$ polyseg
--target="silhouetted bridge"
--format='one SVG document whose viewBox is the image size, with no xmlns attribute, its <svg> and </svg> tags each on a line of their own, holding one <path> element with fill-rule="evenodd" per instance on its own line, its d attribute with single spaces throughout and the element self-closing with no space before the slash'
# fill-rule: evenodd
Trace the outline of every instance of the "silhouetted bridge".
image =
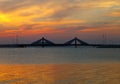
<svg viewBox="0 0 120 84">
<path fill-rule="evenodd" d="M 54 46 L 59 47 L 63 47 L 72 46 L 76 47 L 81 46 L 88 46 L 100 48 L 120 48 L 120 45 L 116 45 L 104 44 L 90 44 L 86 42 L 81 40 L 76 37 L 71 40 L 68 41 L 62 44 L 58 44 L 46 39 L 43 37 L 42 38 L 38 40 L 33 42 L 30 44 L 12 44 L 0 45 L 0 47 L 5 47 L 3 48 L 7 47 L 5 48 L 14 47 L 23 47 L 21 48 L 26 47 L 48 47 L 46 46 L 53 47 L 51 46 L 56 47 Z"/>
<path fill-rule="evenodd" d="M 31 46 L 43 46 L 41 47 L 50 46 L 76 46 L 74 47 L 81 46 L 88 46 L 89 44 L 81 40 L 76 37 L 73 39 L 64 43 L 65 44 L 57 44 L 44 38 L 43 36 L 41 39 L 36 41 L 31 44 Z"/>
</svg>

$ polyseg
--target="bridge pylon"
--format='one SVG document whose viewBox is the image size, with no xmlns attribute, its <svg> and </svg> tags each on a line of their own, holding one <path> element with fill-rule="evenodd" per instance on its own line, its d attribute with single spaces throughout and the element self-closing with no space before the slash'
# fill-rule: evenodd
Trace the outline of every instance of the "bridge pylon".
<svg viewBox="0 0 120 84">
<path fill-rule="evenodd" d="M 43 37 L 42 38 L 38 40 L 33 42 L 31 45 L 38 46 L 42 46 L 42 47 L 46 46 L 50 46 L 56 44 L 48 40 Z"/>
<path fill-rule="evenodd" d="M 66 42 L 66 43 L 63 44 L 68 45 L 74 45 L 76 47 L 79 45 L 90 45 L 88 43 L 81 40 L 76 37 L 75 38 L 71 40 Z"/>
</svg>

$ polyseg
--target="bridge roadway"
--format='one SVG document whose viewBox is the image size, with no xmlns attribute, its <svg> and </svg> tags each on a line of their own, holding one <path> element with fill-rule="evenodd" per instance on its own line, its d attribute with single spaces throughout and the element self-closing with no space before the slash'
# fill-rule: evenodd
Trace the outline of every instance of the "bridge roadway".
<svg viewBox="0 0 120 84">
<path fill-rule="evenodd" d="M 89 47 L 104 48 L 120 48 L 120 43 L 119 45 L 115 44 L 90 44 L 86 42 L 81 40 L 76 37 L 71 40 L 68 41 L 62 44 L 57 44 L 44 38 L 43 36 L 42 38 L 35 41 L 30 44 L 8 44 L 0 45 L 1 48 L 18 48 L 33 47 L 69 47 L 73 46 L 76 47 L 76 48 L 80 46 Z"/>
<path fill-rule="evenodd" d="M 2 45 L 1 43 L 0 48 L 21 48 L 34 47 L 77 47 L 75 48 L 82 46 L 86 47 L 90 47 L 103 48 L 120 48 L 120 45 L 114 44 L 115 45 L 111 44 L 91 44 L 87 45 L 75 44 L 69 44 L 71 45 L 65 44 L 51 44 L 53 45 L 49 44 L 38 44 L 34 45 L 30 44 L 4 44 Z"/>
</svg>

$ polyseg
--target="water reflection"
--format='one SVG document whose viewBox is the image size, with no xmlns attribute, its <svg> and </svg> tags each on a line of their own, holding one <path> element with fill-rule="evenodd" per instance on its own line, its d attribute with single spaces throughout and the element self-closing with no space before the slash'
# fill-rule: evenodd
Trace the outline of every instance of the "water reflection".
<svg viewBox="0 0 120 84">
<path fill-rule="evenodd" d="M 109 64 L 105 63 L 107 64 L 55 64 L 37 65 L 0 65 L 0 84 L 119 84 L 120 82 L 120 64 L 118 63 L 113 63 Z"/>
</svg>

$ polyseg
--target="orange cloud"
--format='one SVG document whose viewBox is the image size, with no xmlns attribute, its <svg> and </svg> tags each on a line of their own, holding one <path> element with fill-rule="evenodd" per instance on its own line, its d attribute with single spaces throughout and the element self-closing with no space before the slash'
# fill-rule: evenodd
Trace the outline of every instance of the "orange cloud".
<svg viewBox="0 0 120 84">
<path fill-rule="evenodd" d="M 107 8 L 114 6 L 119 6 L 120 4 L 118 2 L 120 1 L 115 1 L 111 0 L 113 1 L 103 1 L 102 3 L 98 4 L 97 3 L 98 7 L 109 7 Z"/>
<path fill-rule="evenodd" d="M 79 7 L 91 10 L 91 9 L 100 7 L 101 8 L 109 8 L 115 6 L 120 6 L 119 1 L 120 3 L 120 1 L 116 0 L 112 1 L 114 0 L 108 0 L 104 1 L 100 0 L 96 0 L 92 1 L 86 0 L 85 2 L 81 3 L 76 3 L 78 7 Z"/>
<path fill-rule="evenodd" d="M 117 31 L 115 30 L 120 30 L 120 28 L 116 27 L 102 27 L 102 25 L 100 29 L 100 27 L 98 28 L 87 28 L 79 30 L 79 32 L 100 32 L 109 31 L 113 31 L 113 29 L 115 33 Z"/>
<path fill-rule="evenodd" d="M 88 28 L 80 30 L 80 32 L 91 32 L 100 31 L 102 29 L 96 28 Z"/>
<path fill-rule="evenodd" d="M 109 16 L 118 17 L 120 17 L 120 11 L 115 11 L 117 12 L 113 12 L 109 14 Z"/>
<path fill-rule="evenodd" d="M 5 36 L 10 34 L 21 33 L 21 35 L 31 37 L 29 36 L 42 34 L 46 35 L 53 34 L 57 34 L 57 33 L 61 35 L 61 34 L 65 36 L 70 35 L 78 34 L 81 32 L 86 33 L 110 31 L 114 31 L 115 33 L 117 32 L 116 28 L 118 28 L 120 23 L 119 20 L 119 18 L 115 18 L 120 16 L 119 8 L 120 6 L 120 1 L 118 0 L 108 0 L 104 1 L 100 0 L 84 0 L 86 1 L 78 0 L 71 0 L 73 1 L 65 0 L 51 0 L 53 1 L 45 0 L 36 0 L 38 1 L 32 0 L 23 0 L 22 2 L 18 0 L 2 0 L 4 1 L 0 1 L 0 34 L 5 35 Z M 118 11 L 115 10 L 118 9 Z"/>
<path fill-rule="evenodd" d="M 21 32 L 21 30 L 7 30 L 3 32 L 7 33 L 14 33 Z"/>
</svg>

